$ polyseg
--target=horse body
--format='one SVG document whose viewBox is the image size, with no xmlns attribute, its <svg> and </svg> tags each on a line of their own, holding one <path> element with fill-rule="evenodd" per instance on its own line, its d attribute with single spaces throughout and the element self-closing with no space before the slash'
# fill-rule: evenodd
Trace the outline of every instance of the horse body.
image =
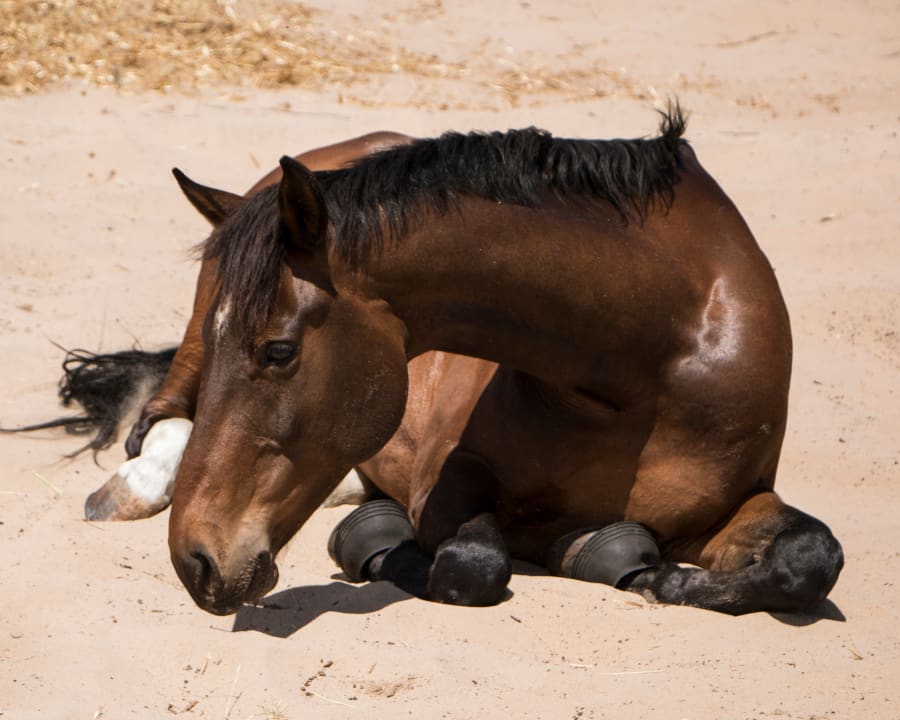
<svg viewBox="0 0 900 720">
<path fill-rule="evenodd" d="M 677 200 L 665 215 L 653 215 L 642 225 L 622 226 L 613 215 L 572 219 L 571 208 L 542 207 L 539 211 L 466 199 L 459 214 L 478 219 L 457 236 L 442 237 L 441 217 L 428 219 L 420 236 L 408 236 L 366 273 L 365 282 L 403 290 L 382 293 L 407 329 L 410 353 L 433 348 L 490 358 L 503 364 L 482 390 L 472 361 L 424 358 L 426 367 L 442 362 L 443 372 L 424 415 L 432 420 L 417 433 L 423 441 L 480 457 L 494 474 L 496 511 L 512 556 L 541 563 L 548 545 L 565 532 L 589 525 L 630 518 L 650 526 L 664 542 L 700 537 L 753 492 L 772 488 L 784 428 L 790 367 L 790 335 L 786 312 L 770 268 L 735 208 L 694 161 L 683 170 Z M 445 457 L 430 447 L 421 449 L 409 472 L 373 472 L 373 482 L 411 508 L 414 522 Z M 407 499 L 391 482 L 401 475 L 421 483 Z M 429 385 L 410 368 L 410 393 Z M 448 413 L 451 396 L 475 398 Z M 478 294 L 459 301 L 459 288 L 479 288 Z M 443 537 L 423 543 L 433 551 Z M 523 246 L 528 248 L 528 263 L 519 261 Z M 408 258 L 430 257 L 427 267 Z"/>
<path fill-rule="evenodd" d="M 275 585 L 275 555 L 352 465 L 360 465 L 383 490 L 409 507 L 420 546 L 435 555 L 429 581 L 434 589 L 480 581 L 482 550 L 544 562 L 550 544 L 568 531 L 629 518 L 654 530 L 669 561 L 697 563 L 703 570 L 665 564 L 630 577 L 627 586 L 657 599 L 734 612 L 804 607 L 825 597 L 841 566 L 840 548 L 823 524 L 781 503 L 772 490 L 785 425 L 791 354 L 788 318 L 772 271 L 739 214 L 679 137 L 684 125 L 670 115 L 660 138 L 600 147 L 616 157 L 601 174 L 568 156 L 570 144 L 540 149 L 549 167 L 521 171 L 533 188 L 508 188 L 493 176 L 532 156 L 517 148 L 529 139 L 511 135 L 492 166 L 481 153 L 466 167 L 466 148 L 451 156 L 445 186 L 434 181 L 443 145 L 425 142 L 365 159 L 347 173 L 315 175 L 285 158 L 281 183 L 238 207 L 206 242 L 207 259 L 217 258 L 221 287 L 203 323 L 204 357 L 194 429 L 179 470 L 170 522 L 170 546 L 175 569 L 199 605 L 214 612 L 229 612 Z M 378 179 L 399 169 L 411 190 Z M 443 350 L 499 363 L 435 355 L 418 357 L 431 350 Z M 457 588 L 431 597 L 451 601 L 463 596 Z M 360 231 L 382 241 L 366 247 Z"/>
</svg>

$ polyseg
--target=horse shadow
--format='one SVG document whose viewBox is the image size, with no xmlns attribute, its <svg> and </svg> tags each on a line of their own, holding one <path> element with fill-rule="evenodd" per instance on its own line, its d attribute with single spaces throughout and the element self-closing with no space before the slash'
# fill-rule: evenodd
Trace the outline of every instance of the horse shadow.
<svg viewBox="0 0 900 720">
<path fill-rule="evenodd" d="M 288 638 L 326 613 L 365 614 L 377 612 L 395 603 L 420 599 L 388 582 L 372 582 L 356 585 L 341 581 L 345 576 L 337 572 L 329 584 L 290 588 L 268 596 L 255 605 L 245 605 L 236 614 L 231 632 L 254 631 L 280 638 Z M 827 598 L 817 607 L 806 612 L 769 612 L 770 617 L 786 625 L 801 627 L 812 625 L 821 621 L 846 622 L 846 617 L 837 605 Z M 514 562 L 514 573 L 532 576 L 545 576 L 549 574 L 545 569 L 526 563 Z M 509 600 L 513 595 L 509 590 L 503 601 Z"/>
<path fill-rule="evenodd" d="M 804 612 L 769 612 L 770 616 L 783 624 L 798 627 L 802 627 L 809 626 L 824 620 L 836 622 L 846 622 L 847 618 L 836 604 L 829 599 L 825 599 L 816 607 Z"/>
<path fill-rule="evenodd" d="M 416 598 L 388 582 L 365 583 L 359 586 L 336 580 L 326 585 L 316 585 L 291 588 L 266 597 L 254 605 L 244 605 L 236 614 L 231 632 L 254 631 L 281 638 L 287 638 L 308 625 L 324 614 L 331 612 L 350 614 L 366 614 L 376 612 L 398 602 Z M 335 578 L 344 577 L 336 574 Z"/>
</svg>

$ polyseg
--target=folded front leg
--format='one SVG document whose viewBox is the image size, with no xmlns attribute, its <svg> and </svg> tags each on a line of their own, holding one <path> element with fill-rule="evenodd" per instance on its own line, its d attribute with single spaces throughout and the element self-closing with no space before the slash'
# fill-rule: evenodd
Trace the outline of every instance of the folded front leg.
<svg viewBox="0 0 900 720">
<path fill-rule="evenodd" d="M 351 581 L 389 581 L 401 589 L 423 599 L 459 605 L 480 606 L 496 604 L 503 599 L 511 574 L 511 560 L 493 514 L 483 513 L 462 524 L 455 535 L 441 543 L 433 557 L 420 548 L 413 536 L 413 530 L 403 507 L 392 500 L 375 500 L 362 505 L 341 521 L 331 534 L 328 545 L 329 554 Z"/>
<path fill-rule="evenodd" d="M 336 527 L 329 542 L 329 552 L 351 580 L 386 580 L 417 596 L 437 602 L 477 606 L 497 604 L 505 597 L 511 573 L 511 560 L 494 512 L 494 479 L 487 465 L 479 457 L 456 451 L 441 465 L 436 482 L 430 482 L 426 473 L 416 476 L 412 500 L 418 510 L 414 529 L 406 509 L 394 500 L 383 500 L 366 503 L 352 513 Z"/>
</svg>

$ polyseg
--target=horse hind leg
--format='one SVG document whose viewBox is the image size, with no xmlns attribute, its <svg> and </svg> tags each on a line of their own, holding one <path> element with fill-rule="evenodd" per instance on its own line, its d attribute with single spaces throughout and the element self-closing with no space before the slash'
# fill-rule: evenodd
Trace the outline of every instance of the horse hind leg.
<svg viewBox="0 0 900 720">
<path fill-rule="evenodd" d="M 627 579 L 621 587 L 641 594 L 651 601 L 704 608 L 735 615 L 759 611 L 801 611 L 813 609 L 824 600 L 835 584 L 844 562 L 842 548 L 827 526 L 817 519 L 783 503 L 774 492 L 766 491 L 755 495 L 746 500 L 723 526 L 703 539 L 666 553 L 668 562 Z M 677 562 L 691 562 L 701 567 L 681 567 Z"/>
<path fill-rule="evenodd" d="M 169 506 L 179 464 L 190 435 L 193 423 L 189 420 L 178 418 L 170 418 L 156 423 L 150 430 L 145 440 L 142 454 L 123 463 L 106 483 L 88 497 L 85 503 L 85 517 L 89 520 L 132 520 L 148 518 Z"/>
</svg>

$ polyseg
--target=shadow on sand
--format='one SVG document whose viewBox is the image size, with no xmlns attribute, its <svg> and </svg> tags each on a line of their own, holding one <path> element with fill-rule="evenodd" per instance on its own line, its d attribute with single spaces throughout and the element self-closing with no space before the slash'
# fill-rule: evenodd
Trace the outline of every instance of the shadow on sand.
<svg viewBox="0 0 900 720">
<path fill-rule="evenodd" d="M 276 637 L 286 638 L 306 626 L 325 613 L 332 612 L 352 614 L 363 614 L 375 612 L 397 602 L 415 598 L 388 582 L 368 583 L 357 585 L 336 581 L 329 584 L 298 587 L 285 590 L 266 597 L 256 605 L 245 605 L 236 613 L 232 632 L 255 631 Z"/>
<path fill-rule="evenodd" d="M 787 613 L 775 612 L 769 614 L 774 618 L 787 625 L 798 627 L 803 627 L 811 625 L 823 620 L 827 620 L 837 622 L 846 622 L 846 617 L 840 609 L 830 599 L 825 599 L 818 607 L 806 612 Z"/>
<path fill-rule="evenodd" d="M 410 600 L 422 601 L 389 582 L 364 583 L 357 585 L 341 581 L 344 576 L 336 572 L 330 584 L 291 588 L 266 597 L 256 605 L 245 605 L 236 613 L 232 632 L 254 631 L 281 638 L 287 638 L 311 623 L 325 613 L 364 614 L 376 612 L 395 603 Z M 804 627 L 823 621 L 846 622 L 845 614 L 830 600 L 826 599 L 816 609 L 801 613 L 771 612 L 770 616 L 787 626 Z M 525 563 L 515 562 L 514 567 L 516 574 L 539 576 L 548 574 L 543 568 Z M 514 594 L 508 591 L 504 601 L 509 600 Z"/>
</svg>

